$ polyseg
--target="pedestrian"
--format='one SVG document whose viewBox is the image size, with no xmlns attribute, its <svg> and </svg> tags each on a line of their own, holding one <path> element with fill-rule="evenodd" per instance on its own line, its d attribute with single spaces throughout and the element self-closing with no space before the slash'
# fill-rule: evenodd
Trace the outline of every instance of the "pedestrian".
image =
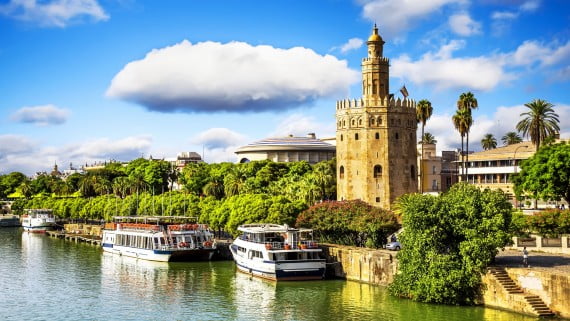
<svg viewBox="0 0 570 321">
<path fill-rule="evenodd" d="M 523 252 L 522 250 L 523 256 L 523 265 L 524 267 L 528 267 L 528 252 L 526 248 L 527 247 L 523 247 Z"/>
</svg>

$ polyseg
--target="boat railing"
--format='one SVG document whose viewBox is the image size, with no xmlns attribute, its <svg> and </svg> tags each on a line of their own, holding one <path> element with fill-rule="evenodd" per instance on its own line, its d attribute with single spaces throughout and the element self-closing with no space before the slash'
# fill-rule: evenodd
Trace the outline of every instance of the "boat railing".
<svg viewBox="0 0 570 321">
<path fill-rule="evenodd" d="M 133 223 L 116 223 L 115 226 L 118 229 L 125 230 L 146 231 L 152 231 L 157 232 L 161 230 L 161 226 L 153 224 Z"/>
<path fill-rule="evenodd" d="M 208 230 L 208 225 L 204 224 L 172 224 L 168 225 L 168 230 L 171 231 L 195 231 Z"/>
<path fill-rule="evenodd" d="M 296 244 L 290 244 L 286 242 L 262 242 L 264 243 L 267 250 L 287 250 L 296 249 L 294 250 L 301 249 L 314 249 L 318 248 L 318 243 L 311 240 L 304 240 L 300 241 Z"/>
</svg>

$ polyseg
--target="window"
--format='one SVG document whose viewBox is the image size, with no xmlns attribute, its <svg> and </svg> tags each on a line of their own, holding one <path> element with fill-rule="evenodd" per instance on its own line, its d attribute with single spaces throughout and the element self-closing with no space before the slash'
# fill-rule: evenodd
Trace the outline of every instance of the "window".
<svg viewBox="0 0 570 321">
<path fill-rule="evenodd" d="M 380 137 L 380 135 L 377 131 L 375 134 L 375 139 L 379 139 Z"/>
<path fill-rule="evenodd" d="M 395 135 L 395 139 L 399 139 L 399 135 L 396 131 Z"/>
<path fill-rule="evenodd" d="M 382 125 L 382 117 L 379 117 L 377 121 L 378 126 L 379 125 Z"/>
<path fill-rule="evenodd" d="M 342 166 L 340 166 L 339 171 L 339 175 L 340 179 L 343 179 L 344 177 L 344 167 Z"/>
<path fill-rule="evenodd" d="M 359 136 L 357 132 L 355 135 L 355 140 L 359 140 Z"/>
<path fill-rule="evenodd" d="M 341 133 L 340 137 L 340 141 L 343 141 L 343 136 Z"/>
<path fill-rule="evenodd" d="M 374 178 L 377 178 L 382 176 L 382 169 L 381 165 L 375 165 L 373 169 L 373 172 Z"/>
<path fill-rule="evenodd" d="M 376 201 L 377 203 L 380 202 L 380 197 L 376 197 Z"/>
<path fill-rule="evenodd" d="M 414 165 L 411 165 L 410 168 L 410 174 L 412 179 L 415 179 L 415 170 Z"/>
<path fill-rule="evenodd" d="M 437 185 L 437 180 L 433 180 L 432 183 L 432 190 L 438 190 L 438 185 L 437 187 L 438 183 Z"/>
<path fill-rule="evenodd" d="M 436 167 L 435 164 L 432 168 L 432 174 L 436 174 Z"/>
<path fill-rule="evenodd" d="M 369 122 L 370 126 L 373 126 L 375 123 L 374 118 L 371 117 Z"/>
</svg>

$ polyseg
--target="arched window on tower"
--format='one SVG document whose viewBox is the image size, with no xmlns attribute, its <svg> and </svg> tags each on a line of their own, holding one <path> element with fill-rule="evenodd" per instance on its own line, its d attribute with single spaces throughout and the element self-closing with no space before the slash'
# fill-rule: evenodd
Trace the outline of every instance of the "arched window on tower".
<svg viewBox="0 0 570 321">
<path fill-rule="evenodd" d="M 355 140 L 359 140 L 359 136 L 358 133 L 355 133 Z"/>
<path fill-rule="evenodd" d="M 344 178 L 344 166 L 341 165 L 339 169 L 339 178 L 342 179 Z"/>
<path fill-rule="evenodd" d="M 375 134 L 375 139 L 379 139 L 380 137 L 380 135 L 377 131 Z"/>
<path fill-rule="evenodd" d="M 412 179 L 415 179 L 415 169 L 414 165 L 411 165 L 410 168 L 410 174 Z"/>
<path fill-rule="evenodd" d="M 382 166 L 380 165 L 375 165 L 373 169 L 373 172 L 374 178 L 378 178 L 382 176 Z"/>
<path fill-rule="evenodd" d="M 377 121 L 378 126 L 379 125 L 382 125 L 382 117 L 379 117 Z"/>
<path fill-rule="evenodd" d="M 340 137 L 340 141 L 343 141 L 343 136 L 341 133 Z"/>
<path fill-rule="evenodd" d="M 373 117 L 371 117 L 369 121 L 369 126 L 374 126 L 375 125 L 375 121 Z"/>
</svg>

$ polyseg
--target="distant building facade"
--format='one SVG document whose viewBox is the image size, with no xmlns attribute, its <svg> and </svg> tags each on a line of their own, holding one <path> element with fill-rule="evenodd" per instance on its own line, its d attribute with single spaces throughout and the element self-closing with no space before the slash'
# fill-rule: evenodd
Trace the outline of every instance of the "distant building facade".
<svg viewBox="0 0 570 321">
<path fill-rule="evenodd" d="M 406 98 L 397 100 L 389 91 L 389 59 L 383 56 L 383 42 L 375 25 L 373 31 L 367 42 L 368 56 L 362 60 L 362 99 L 336 101 L 336 121 L 337 125 L 336 136 L 337 168 L 337 196 L 339 200 L 347 200 L 360 199 L 374 206 L 390 209 L 396 198 L 404 194 L 418 192 L 417 169 L 416 132 L 417 127 L 415 102 Z"/>
<path fill-rule="evenodd" d="M 239 163 L 246 163 L 251 161 L 270 160 L 277 162 L 287 162 L 306 161 L 311 164 L 315 164 L 322 161 L 328 161 L 335 157 L 335 146 L 316 138 L 315 133 L 311 133 L 304 137 L 295 137 L 291 135 L 287 137 L 269 138 L 254 142 L 239 148 L 235 151 L 237 155 Z"/>
<path fill-rule="evenodd" d="M 418 144 L 418 169 L 421 165 L 421 176 L 423 177 L 418 179 L 419 186 L 418 184 L 419 191 L 423 191 L 423 193 L 438 193 L 447 191 L 454 184 L 458 181 L 457 170 L 458 166 L 456 161 L 459 154 L 457 151 L 442 151 L 442 155 L 438 157 L 436 150 L 436 144 L 423 144 L 423 157 L 419 157 L 422 153 L 422 148 L 421 144 Z"/>
</svg>

